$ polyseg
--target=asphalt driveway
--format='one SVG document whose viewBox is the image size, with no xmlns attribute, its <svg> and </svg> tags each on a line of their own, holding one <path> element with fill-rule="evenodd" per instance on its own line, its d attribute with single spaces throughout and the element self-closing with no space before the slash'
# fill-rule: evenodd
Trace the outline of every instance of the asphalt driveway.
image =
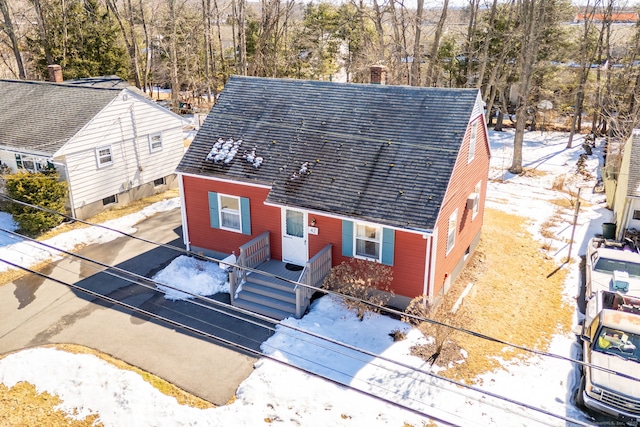
<svg viewBox="0 0 640 427">
<path fill-rule="evenodd" d="M 68 256 L 44 268 L 41 272 L 55 279 L 80 286 L 153 313 L 154 317 L 145 316 L 55 282 L 32 274 L 0 287 L 0 354 L 34 346 L 56 343 L 75 343 L 99 350 L 154 374 L 199 397 L 218 405 L 223 405 L 233 397 L 238 386 L 252 371 L 256 356 L 243 348 L 258 350 L 261 343 L 271 335 L 270 330 L 253 323 L 248 323 L 231 316 L 183 301 L 169 301 L 157 292 L 114 276 L 106 269 Z M 127 237 L 121 237 L 106 244 L 90 245 L 78 252 L 84 256 L 150 278 L 182 253 L 169 248 L 159 247 Z M 152 241 L 183 247 L 180 226 L 180 210 L 160 213 L 138 224 L 136 235 Z M 154 318 L 160 316 L 218 337 L 222 342 Z M 229 294 L 218 294 L 214 298 L 228 304 Z"/>
</svg>

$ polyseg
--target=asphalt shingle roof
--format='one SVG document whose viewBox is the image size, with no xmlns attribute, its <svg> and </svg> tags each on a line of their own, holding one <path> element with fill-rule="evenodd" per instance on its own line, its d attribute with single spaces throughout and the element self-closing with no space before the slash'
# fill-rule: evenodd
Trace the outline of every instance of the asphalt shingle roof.
<svg viewBox="0 0 640 427">
<path fill-rule="evenodd" d="M 38 152 L 44 154 L 53 154 L 60 148 L 105 107 L 121 92 L 122 88 L 111 89 L 58 83 L 12 80 L 0 80 L 0 96 L 3 106 L 0 116 L 0 146 Z"/>
<path fill-rule="evenodd" d="M 267 202 L 325 212 L 400 228 L 433 229 L 478 93 L 475 89 L 449 89 L 322 82 L 233 76 L 227 83 L 218 100 L 177 168 L 178 172 L 272 185 Z M 236 156 L 228 163 L 205 160 L 219 138 L 243 141 Z M 264 160 L 259 167 L 254 167 L 244 156 L 253 151 Z M 300 174 L 306 162 L 307 172 Z"/>
</svg>

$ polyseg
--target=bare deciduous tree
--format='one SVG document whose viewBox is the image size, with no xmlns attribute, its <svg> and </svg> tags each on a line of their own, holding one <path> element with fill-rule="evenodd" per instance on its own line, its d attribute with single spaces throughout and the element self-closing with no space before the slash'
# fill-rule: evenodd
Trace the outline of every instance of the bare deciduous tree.
<svg viewBox="0 0 640 427">
<path fill-rule="evenodd" d="M 10 41 L 18 69 L 18 77 L 21 79 L 26 79 L 26 75 L 19 43 L 17 35 L 14 28 L 13 21 L 9 7 L 6 0 L 0 0 L 0 11 L 3 17 L 3 21 L 0 26 L 0 30 L 4 31 L 7 35 Z"/>
</svg>

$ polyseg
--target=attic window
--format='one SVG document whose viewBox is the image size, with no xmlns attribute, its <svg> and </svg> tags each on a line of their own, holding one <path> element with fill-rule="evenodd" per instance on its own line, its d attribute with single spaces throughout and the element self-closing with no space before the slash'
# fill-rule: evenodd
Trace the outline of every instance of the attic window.
<svg viewBox="0 0 640 427">
<path fill-rule="evenodd" d="M 156 133 L 151 134 L 148 136 L 149 142 L 149 148 L 151 152 L 156 152 L 162 150 L 163 145 L 162 140 L 162 135 L 161 131 Z"/>
<path fill-rule="evenodd" d="M 469 143 L 468 162 L 469 163 L 474 159 L 475 155 L 477 136 L 478 121 L 477 120 L 472 123 L 470 133 Z"/>
<path fill-rule="evenodd" d="M 97 163 L 99 168 L 107 166 L 113 164 L 113 159 L 112 154 L 111 147 L 99 147 L 95 149 Z"/>
</svg>

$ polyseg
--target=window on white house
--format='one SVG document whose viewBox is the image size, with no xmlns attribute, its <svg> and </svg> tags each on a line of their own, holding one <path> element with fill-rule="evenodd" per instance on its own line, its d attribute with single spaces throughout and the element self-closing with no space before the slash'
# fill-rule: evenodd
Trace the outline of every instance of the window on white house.
<svg viewBox="0 0 640 427">
<path fill-rule="evenodd" d="M 96 157 L 98 165 L 98 168 L 104 167 L 113 164 L 112 152 L 110 147 L 100 147 L 96 149 Z"/>
<path fill-rule="evenodd" d="M 633 219 L 636 220 L 640 220 L 640 210 L 634 210 L 633 215 Z"/>
<path fill-rule="evenodd" d="M 113 195 L 107 197 L 102 200 L 104 206 L 117 203 L 117 195 Z"/>
<path fill-rule="evenodd" d="M 162 150 L 162 134 L 163 133 L 159 132 L 158 133 L 150 134 L 149 137 L 149 142 L 150 152 L 154 152 Z"/>
<path fill-rule="evenodd" d="M 237 231 L 241 231 L 240 203 L 240 199 L 234 196 L 220 195 L 219 196 L 220 228 Z"/>
<path fill-rule="evenodd" d="M 165 177 L 160 178 L 156 179 L 153 182 L 154 186 L 158 186 L 165 185 L 166 183 Z"/>
<path fill-rule="evenodd" d="M 361 223 L 356 223 L 355 244 L 355 256 L 372 260 L 380 261 L 381 251 L 382 231 L 380 227 Z"/>
<path fill-rule="evenodd" d="M 43 157 L 34 156 L 21 154 L 15 154 L 16 161 L 16 165 L 18 169 L 23 169 L 27 170 L 31 172 L 37 172 L 54 169 L 53 163 L 49 160 Z"/>
<path fill-rule="evenodd" d="M 476 143 L 477 137 L 478 121 L 477 120 L 472 123 L 471 128 L 469 142 L 468 162 L 470 163 L 474 158 L 475 156 Z"/>
<path fill-rule="evenodd" d="M 457 218 L 458 210 L 456 209 L 450 216 L 448 224 L 447 243 L 447 254 L 452 250 L 455 245 L 456 232 L 457 224 Z"/>
</svg>

